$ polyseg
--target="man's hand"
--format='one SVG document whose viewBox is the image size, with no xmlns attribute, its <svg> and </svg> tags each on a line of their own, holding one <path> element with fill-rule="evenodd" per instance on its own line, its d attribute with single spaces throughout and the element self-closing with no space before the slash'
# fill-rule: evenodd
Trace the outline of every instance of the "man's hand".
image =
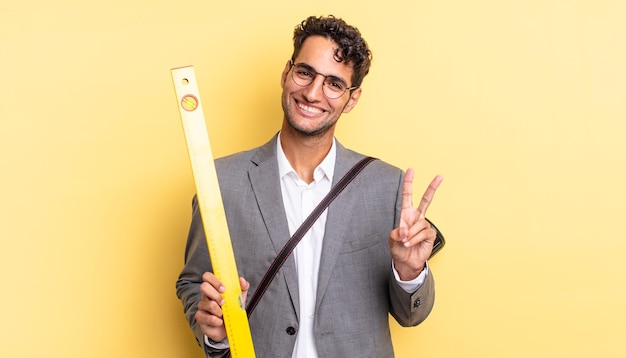
<svg viewBox="0 0 626 358">
<path fill-rule="evenodd" d="M 416 278 L 421 272 L 425 266 L 427 260 L 431 254 L 436 236 L 436 232 L 425 218 L 426 212 L 433 199 L 435 193 L 444 178 L 441 176 L 436 176 L 431 183 L 423 195 L 418 208 L 413 208 L 412 201 L 412 184 L 414 172 L 410 167 L 406 173 L 404 179 L 402 193 L 402 207 L 399 227 L 391 231 L 389 238 L 389 242 L 392 256 L 396 270 L 403 281 L 409 281 Z"/>
<path fill-rule="evenodd" d="M 220 342 L 226 338 L 226 333 L 221 306 L 225 302 L 221 294 L 227 289 L 222 285 L 221 281 L 210 272 L 206 272 L 203 276 L 203 282 L 200 287 L 202 298 L 198 305 L 198 310 L 194 316 L 203 333 L 210 339 L 216 342 Z M 250 284 L 242 277 L 240 277 L 240 282 L 242 293 L 242 298 L 245 308 L 245 304 Z"/>
</svg>

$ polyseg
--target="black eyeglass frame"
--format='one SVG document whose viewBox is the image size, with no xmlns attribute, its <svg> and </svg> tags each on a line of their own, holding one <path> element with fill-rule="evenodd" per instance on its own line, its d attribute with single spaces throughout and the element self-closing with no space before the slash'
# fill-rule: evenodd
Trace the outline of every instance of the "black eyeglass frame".
<svg viewBox="0 0 626 358">
<path fill-rule="evenodd" d="M 351 92 L 359 87 L 357 86 L 348 87 L 344 80 L 336 76 L 332 75 L 326 75 L 318 72 L 310 66 L 306 64 L 302 63 L 296 63 L 292 60 L 290 60 L 291 69 L 290 67 L 292 81 L 297 85 L 301 87 L 306 87 L 313 83 L 315 79 L 319 75 L 324 76 L 323 87 L 329 85 L 325 82 L 329 78 L 334 79 L 345 84 L 345 88 L 343 92 L 337 96 L 333 97 L 328 95 L 325 90 L 322 91 L 327 98 L 332 99 L 336 99 L 342 97 L 347 91 Z M 295 66 L 301 66 L 313 75 L 309 83 L 305 85 L 298 83 L 295 77 L 294 70 Z"/>
</svg>

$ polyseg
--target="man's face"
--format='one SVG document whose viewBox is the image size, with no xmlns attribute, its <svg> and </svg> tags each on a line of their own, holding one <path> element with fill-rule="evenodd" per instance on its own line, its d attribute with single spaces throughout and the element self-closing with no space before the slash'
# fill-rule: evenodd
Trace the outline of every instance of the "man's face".
<svg viewBox="0 0 626 358">
<path fill-rule="evenodd" d="M 356 105 L 361 92 L 360 88 L 346 92 L 338 98 L 330 99 L 324 93 L 323 89 L 325 78 L 320 75 L 316 76 L 311 84 L 307 86 L 301 86 L 295 83 L 292 78 L 292 66 L 288 62 L 282 75 L 281 84 L 283 89 L 282 96 L 282 105 L 285 117 L 285 123 L 299 133 L 309 136 L 318 136 L 328 133 L 333 134 L 335 125 L 342 113 L 347 113 Z M 349 87 L 353 85 L 351 79 L 353 73 L 352 66 L 335 60 L 334 56 L 337 46 L 332 40 L 319 36 L 312 36 L 305 40 L 297 57 L 294 61 L 295 64 L 304 64 L 318 73 L 342 79 Z"/>
</svg>

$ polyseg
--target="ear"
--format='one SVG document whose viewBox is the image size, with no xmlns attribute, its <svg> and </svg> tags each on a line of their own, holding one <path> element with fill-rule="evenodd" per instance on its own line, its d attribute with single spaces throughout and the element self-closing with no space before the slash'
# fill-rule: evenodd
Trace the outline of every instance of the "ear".
<svg viewBox="0 0 626 358">
<path fill-rule="evenodd" d="M 287 61 L 284 69 L 281 76 L 281 88 L 284 88 L 285 83 L 289 72 L 291 68 L 291 61 Z"/>
<path fill-rule="evenodd" d="M 343 110 L 343 113 L 349 113 L 356 105 L 357 104 L 360 97 L 362 91 L 361 87 L 354 89 L 350 94 L 350 98 Z"/>
</svg>

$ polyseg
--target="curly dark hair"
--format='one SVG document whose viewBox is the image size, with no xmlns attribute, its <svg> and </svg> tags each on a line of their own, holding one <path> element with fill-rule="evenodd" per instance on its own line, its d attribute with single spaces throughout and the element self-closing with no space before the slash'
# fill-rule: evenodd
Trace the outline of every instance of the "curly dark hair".
<svg viewBox="0 0 626 358">
<path fill-rule="evenodd" d="M 305 40 L 309 37 L 315 35 L 322 36 L 335 42 L 339 46 L 335 54 L 335 59 L 339 62 L 345 61 L 346 64 L 351 64 L 353 69 L 352 82 L 352 86 L 359 88 L 364 78 L 368 73 L 372 59 L 372 55 L 365 40 L 361 36 L 360 32 L 357 28 L 347 24 L 344 20 L 330 15 L 327 17 L 319 17 L 311 16 L 304 20 L 295 28 L 293 37 L 294 43 L 294 51 L 292 57 L 292 62 L 297 57 Z"/>
</svg>

